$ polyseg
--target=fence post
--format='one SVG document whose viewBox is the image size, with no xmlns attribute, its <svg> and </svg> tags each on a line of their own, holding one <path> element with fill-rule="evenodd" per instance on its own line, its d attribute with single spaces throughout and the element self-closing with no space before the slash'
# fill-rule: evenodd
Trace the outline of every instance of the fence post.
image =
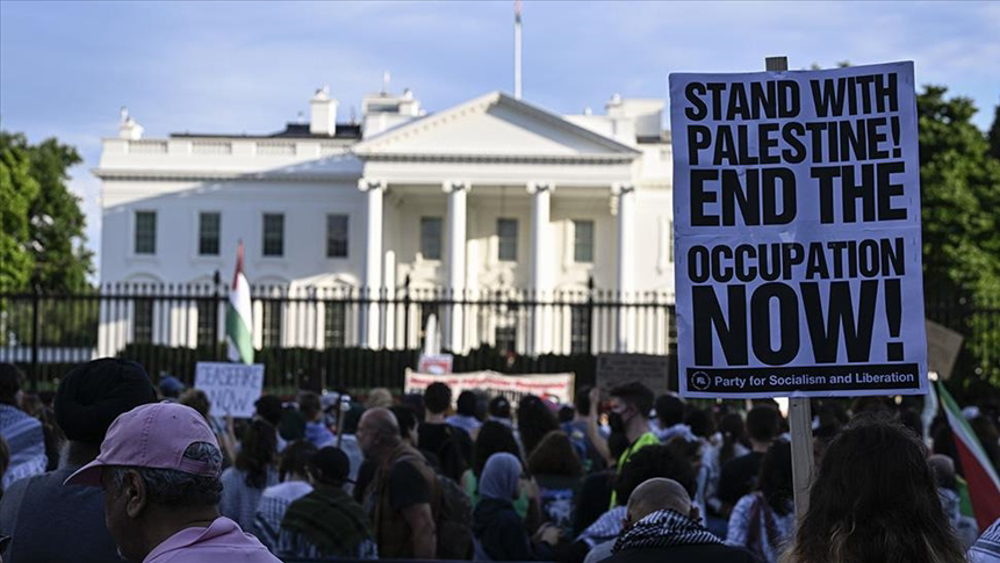
<svg viewBox="0 0 1000 563">
<path fill-rule="evenodd" d="M 406 350 L 410 349 L 410 310 L 411 306 L 410 297 L 410 285 L 411 279 L 409 274 L 407 274 L 404 281 L 404 297 L 403 301 L 404 305 L 404 344 L 403 349 Z"/>
<path fill-rule="evenodd" d="M 214 292 L 212 302 L 214 306 L 215 316 L 215 321 L 213 329 L 213 336 L 214 360 L 218 361 L 221 359 L 219 326 L 220 320 L 218 313 L 220 308 L 220 293 L 221 275 L 219 269 L 215 270 L 213 279 L 214 283 Z M 223 314 L 223 319 L 226 317 Z"/>
<path fill-rule="evenodd" d="M 587 296 L 586 323 L 587 329 L 586 339 L 587 344 L 586 348 L 588 353 L 593 354 L 595 353 L 593 345 L 593 333 L 594 329 L 593 322 L 595 306 L 594 294 L 595 284 L 593 276 L 589 276 L 588 280 L 587 289 L 588 287 Z"/>
<path fill-rule="evenodd" d="M 40 288 L 37 280 L 32 285 L 32 337 L 31 360 L 31 387 L 32 393 L 38 393 L 39 365 L 39 343 L 40 321 L 39 309 L 40 303 Z"/>
</svg>

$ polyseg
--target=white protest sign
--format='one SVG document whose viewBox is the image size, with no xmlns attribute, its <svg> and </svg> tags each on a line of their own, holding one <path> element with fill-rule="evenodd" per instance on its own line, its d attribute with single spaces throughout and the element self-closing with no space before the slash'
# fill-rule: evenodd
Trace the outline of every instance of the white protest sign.
<svg viewBox="0 0 1000 563">
<path fill-rule="evenodd" d="M 447 384 L 452 390 L 454 397 L 464 391 L 482 391 L 492 396 L 503 396 L 512 402 L 516 402 L 522 397 L 529 394 L 551 399 L 561 404 L 571 404 L 573 400 L 575 374 L 570 373 L 558 374 L 539 374 L 509 375 L 491 371 L 486 371 L 452 374 L 430 374 L 418 373 L 408 369 L 405 374 L 404 391 L 408 393 L 417 392 L 422 393 L 431 383 L 440 382 Z"/>
<path fill-rule="evenodd" d="M 904 62 L 821 71 L 786 71 L 733 74 L 671 74 L 670 83 L 674 181 L 679 377 L 682 396 L 711 398 L 916 394 L 926 392 L 926 345 L 922 283 L 916 103 L 912 63 Z"/>
<path fill-rule="evenodd" d="M 222 416 L 229 414 L 237 418 L 251 418 L 255 412 L 255 402 L 262 393 L 264 378 L 264 366 L 260 364 L 249 365 L 230 363 L 198 362 L 196 366 L 195 387 L 205 392 L 211 403 L 210 416 Z"/>
</svg>

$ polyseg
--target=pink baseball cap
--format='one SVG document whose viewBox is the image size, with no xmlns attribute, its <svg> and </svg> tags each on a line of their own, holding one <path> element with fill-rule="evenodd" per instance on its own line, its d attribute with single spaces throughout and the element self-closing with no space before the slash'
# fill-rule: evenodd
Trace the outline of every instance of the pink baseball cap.
<svg viewBox="0 0 1000 563">
<path fill-rule="evenodd" d="M 175 470 L 194 475 L 212 477 L 219 475 L 220 467 L 207 461 L 198 461 L 183 457 L 186 450 L 194 442 L 207 442 L 219 448 L 216 436 L 200 413 L 189 407 L 175 403 L 157 403 L 142 405 L 118 416 L 109 428 L 96 459 L 78 470 L 65 480 L 64 485 L 101 486 L 101 477 L 104 468 L 110 466 L 125 466 Z"/>
</svg>

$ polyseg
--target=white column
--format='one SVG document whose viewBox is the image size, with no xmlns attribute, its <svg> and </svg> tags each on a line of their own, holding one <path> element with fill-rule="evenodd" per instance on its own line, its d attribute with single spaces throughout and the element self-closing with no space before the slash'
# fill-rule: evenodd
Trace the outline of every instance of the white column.
<svg viewBox="0 0 1000 563">
<path fill-rule="evenodd" d="M 382 265 L 383 197 L 386 185 L 384 181 L 361 178 L 359 182 L 359 189 L 367 194 L 366 237 L 365 269 L 363 295 L 372 300 L 378 300 L 382 286 Z M 373 302 L 368 304 L 367 311 L 362 314 L 361 346 L 374 349 L 380 346 L 379 304 Z"/>
<path fill-rule="evenodd" d="M 469 182 L 459 181 L 444 181 L 442 188 L 448 195 L 447 219 L 448 223 L 448 287 L 453 300 L 463 300 L 466 287 L 467 198 L 470 187 Z M 463 305 L 453 305 L 450 309 L 447 319 L 442 319 L 446 326 L 443 332 L 445 340 L 444 346 L 456 353 L 463 353 L 467 348 L 463 333 Z"/>
<path fill-rule="evenodd" d="M 532 353 L 539 354 L 549 351 L 550 333 L 548 318 L 551 310 L 543 305 L 550 296 L 552 260 L 550 226 L 551 193 L 554 189 L 554 184 L 546 182 L 530 182 L 527 186 L 528 193 L 532 195 L 532 242 L 531 287 L 534 291 L 535 299 L 538 304 L 532 312 L 532 322 L 533 332 Z"/>
<path fill-rule="evenodd" d="M 635 214 L 635 193 L 634 185 L 627 183 L 617 183 L 612 186 L 612 195 L 617 198 L 618 256 L 617 278 L 620 302 L 624 304 L 629 302 L 635 289 L 634 281 L 635 269 L 635 242 L 634 238 L 635 228 L 634 222 Z M 634 316 L 634 311 L 622 306 L 618 315 L 617 348 L 618 352 L 629 352 L 633 349 L 635 328 L 631 321 Z"/>
</svg>

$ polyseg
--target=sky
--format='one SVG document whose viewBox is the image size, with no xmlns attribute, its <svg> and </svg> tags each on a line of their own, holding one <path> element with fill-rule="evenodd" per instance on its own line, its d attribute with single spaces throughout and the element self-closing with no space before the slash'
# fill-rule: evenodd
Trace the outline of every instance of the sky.
<svg viewBox="0 0 1000 563">
<path fill-rule="evenodd" d="M 100 252 L 100 182 L 89 172 L 98 165 L 102 138 L 116 136 L 121 105 L 145 128 L 145 137 L 164 137 L 173 132 L 224 133 L 271 133 L 308 111 L 308 99 L 323 84 L 340 103 L 339 120 L 346 122 L 365 94 L 380 91 L 384 71 L 390 72 L 392 91 L 410 88 L 429 112 L 439 111 L 493 90 L 513 91 L 513 1 L 382 2 L 150 1 L 69 2 L 0 1 L 0 128 L 25 133 L 33 142 L 54 136 L 78 149 L 85 162 L 71 170 L 70 188 L 81 197 L 88 220 L 88 247 Z M 974 121 L 982 130 L 988 128 L 1000 98 L 1000 2 L 595 2 L 523 1 L 523 100 L 557 113 L 581 113 L 587 106 L 602 114 L 605 102 L 616 92 L 625 97 L 667 97 L 667 75 L 672 72 L 741 72 L 762 70 L 765 56 L 786 55 L 791 69 L 834 66 L 842 60 L 856 65 L 913 60 L 918 84 L 947 85 L 950 94 L 971 97 L 981 110 Z"/>
</svg>

